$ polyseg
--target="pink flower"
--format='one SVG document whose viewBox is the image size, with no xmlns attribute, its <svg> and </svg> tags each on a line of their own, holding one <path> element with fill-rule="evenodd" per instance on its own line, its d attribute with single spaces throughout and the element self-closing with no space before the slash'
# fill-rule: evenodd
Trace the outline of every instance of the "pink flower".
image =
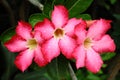
<svg viewBox="0 0 120 80">
<path fill-rule="evenodd" d="M 18 24 L 17 28 L 16 26 L 16 35 L 15 35 L 8 41 L 4 44 L 8 49 L 9 50 L 12 52 L 20 52 L 20 54 L 16 57 L 15 62 L 15 64 L 17 67 L 18 68 L 22 71 L 26 70 L 31 64 L 32 62 L 33 57 L 34 59 L 34 61 L 40 66 L 45 66 L 48 62 L 45 60 L 43 55 L 41 51 L 41 45 L 43 42 L 43 38 L 42 40 L 40 32 L 36 31 L 32 31 L 32 29 L 31 25 L 25 22 L 21 21 Z"/>
<path fill-rule="evenodd" d="M 80 23 L 78 26 L 75 27 L 75 33 L 77 37 L 77 42 L 79 46 L 77 47 L 73 53 L 73 55 L 76 60 L 76 67 L 78 68 L 85 67 L 90 71 L 94 73 L 98 72 L 100 69 L 103 63 L 102 59 L 101 58 L 99 53 L 108 52 L 113 52 L 115 49 L 115 44 L 114 42 L 108 34 L 105 34 L 111 26 L 110 27 L 110 22 L 112 21 L 101 19 L 100 20 L 96 20 L 92 22 L 90 22 L 89 27 L 89 29 L 87 26 L 89 25 L 85 23 L 87 22 Z M 88 32 L 86 29 L 86 26 L 88 28 Z"/>
<path fill-rule="evenodd" d="M 68 11 L 64 6 L 58 5 L 59 6 L 55 6 L 53 12 L 52 10 L 51 21 L 47 20 L 49 19 L 44 19 L 44 21 L 42 22 L 37 23 L 35 29 L 36 31 L 40 31 L 42 33 L 42 37 L 47 41 L 43 44 L 42 49 L 43 53 L 48 61 L 50 62 L 53 58 L 57 57 L 60 53 L 61 50 L 62 54 L 68 58 L 71 58 L 71 54 L 75 48 L 76 46 L 76 42 L 74 38 L 73 39 L 74 35 L 74 29 L 75 25 L 76 25 L 82 21 L 81 19 L 77 20 L 76 18 L 71 18 L 73 19 L 68 20 Z"/>
</svg>

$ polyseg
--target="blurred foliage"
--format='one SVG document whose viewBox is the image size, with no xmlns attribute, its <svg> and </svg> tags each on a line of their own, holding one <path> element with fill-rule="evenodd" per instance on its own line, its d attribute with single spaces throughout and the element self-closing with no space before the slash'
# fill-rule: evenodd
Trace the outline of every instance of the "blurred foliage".
<svg viewBox="0 0 120 80">
<path fill-rule="evenodd" d="M 120 63 L 119 57 L 118 59 L 120 52 L 120 1 L 118 0 L 71 0 L 37 0 L 44 5 L 44 7 L 43 11 L 39 10 L 39 8 L 38 7 L 33 5 L 26 0 L 1 0 L 0 3 L 0 19 L 0 38 L 1 42 L 0 49 L 1 53 L 0 54 L 0 80 L 47 80 L 72 80 L 71 77 L 69 70 L 69 65 L 68 67 L 69 60 L 68 60 L 63 56 L 62 55 L 55 59 L 49 64 L 45 67 L 41 68 L 34 64 L 34 63 L 23 73 L 17 69 L 16 68 L 14 64 L 14 59 L 17 54 L 18 53 L 12 53 L 7 50 L 3 45 L 3 43 L 11 38 L 11 36 L 15 34 L 15 26 L 19 20 L 23 20 L 27 21 L 33 26 L 38 22 L 43 20 L 45 18 L 49 18 L 50 20 L 51 14 L 52 9 L 53 11 L 54 5 L 62 5 L 66 6 L 69 11 L 69 14 L 70 18 L 73 17 L 82 18 L 86 20 L 103 18 L 107 19 L 111 19 L 113 21 L 111 25 L 112 25 L 112 27 L 108 32 L 110 35 L 114 40 L 116 44 L 116 49 L 115 53 L 106 53 L 101 55 L 103 60 L 104 60 L 104 63 L 101 70 L 96 75 L 90 72 L 86 70 L 88 69 L 82 68 L 76 71 L 75 64 L 70 63 L 78 79 L 79 80 L 118 80 L 120 79 L 119 74 L 120 76 L 119 69 L 120 71 L 120 66 L 116 66 Z M 9 17 L 12 15 L 14 15 L 13 17 Z M 116 73 L 114 76 L 113 73 Z M 110 68 L 112 67 L 113 69 Z"/>
<path fill-rule="evenodd" d="M 43 21 L 44 17 L 45 18 L 47 17 L 43 14 L 39 13 L 34 13 L 36 14 L 32 14 L 29 19 L 29 23 L 34 27 L 37 22 L 42 21 Z"/>
</svg>

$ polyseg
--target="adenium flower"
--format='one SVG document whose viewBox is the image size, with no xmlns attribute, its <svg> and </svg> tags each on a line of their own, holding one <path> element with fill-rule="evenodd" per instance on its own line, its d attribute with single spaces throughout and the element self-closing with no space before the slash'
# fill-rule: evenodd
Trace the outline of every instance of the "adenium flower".
<svg viewBox="0 0 120 80">
<path fill-rule="evenodd" d="M 35 29 L 36 31 L 40 31 L 42 33 L 42 37 L 47 41 L 42 45 L 42 49 L 43 53 L 48 61 L 50 62 L 53 58 L 57 57 L 60 53 L 61 50 L 62 54 L 68 58 L 71 58 L 71 54 L 75 48 L 76 46 L 76 41 L 72 38 L 74 38 L 74 28 L 77 24 L 81 22 L 81 19 L 78 19 L 74 18 L 68 19 L 68 11 L 64 6 L 58 5 L 56 7 L 55 5 L 53 12 L 52 10 L 51 21 L 47 19 L 43 19 L 45 20 L 42 22 L 37 23 Z"/>
<path fill-rule="evenodd" d="M 85 67 L 90 71 L 94 73 L 98 72 L 100 69 L 103 63 L 103 62 L 100 56 L 100 53 L 107 52 L 113 52 L 115 49 L 115 44 L 112 38 L 107 34 L 105 34 L 111 26 L 110 25 L 111 20 L 110 22 L 110 20 L 100 19 L 101 20 L 96 20 L 88 22 L 87 23 L 91 23 L 90 24 L 86 24 L 86 22 L 85 21 L 84 21 L 75 27 L 75 33 L 77 37 L 77 40 L 78 46 L 73 53 L 73 55 L 76 61 L 76 67 L 78 68 Z"/>
<path fill-rule="evenodd" d="M 40 32 L 36 31 L 32 31 L 32 29 L 31 25 L 25 22 L 21 21 L 18 24 L 17 28 L 16 26 L 16 34 L 8 41 L 4 43 L 6 44 L 4 44 L 8 49 L 9 50 L 12 52 L 20 52 L 18 56 L 17 56 L 15 60 L 15 64 L 17 67 L 18 68 L 22 71 L 26 70 L 26 69 L 31 65 L 33 58 L 35 62 L 40 66 L 45 66 L 48 62 L 45 60 L 43 55 L 41 51 L 41 45 L 43 42 L 43 38 L 42 40 Z"/>
</svg>

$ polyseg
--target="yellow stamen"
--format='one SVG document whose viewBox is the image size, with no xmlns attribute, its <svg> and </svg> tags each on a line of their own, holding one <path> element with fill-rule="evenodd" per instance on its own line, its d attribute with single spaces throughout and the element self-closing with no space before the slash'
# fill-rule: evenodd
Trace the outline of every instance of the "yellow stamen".
<svg viewBox="0 0 120 80">
<path fill-rule="evenodd" d="M 30 39 L 27 41 L 27 45 L 31 51 L 32 50 L 35 49 L 37 46 L 37 41 L 34 39 Z"/>
<path fill-rule="evenodd" d="M 89 48 L 92 46 L 92 42 L 90 38 L 86 38 L 84 41 L 84 47 L 88 49 Z"/>
<path fill-rule="evenodd" d="M 59 38 L 63 37 L 65 33 L 63 29 L 59 28 L 57 28 L 54 32 L 54 36 L 55 38 Z"/>
</svg>

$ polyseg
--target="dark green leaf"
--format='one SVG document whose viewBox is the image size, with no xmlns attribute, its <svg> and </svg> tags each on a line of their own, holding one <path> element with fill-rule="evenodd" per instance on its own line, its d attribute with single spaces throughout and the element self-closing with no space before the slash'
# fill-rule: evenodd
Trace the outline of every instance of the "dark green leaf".
<svg viewBox="0 0 120 80">
<path fill-rule="evenodd" d="M 68 66 L 68 61 L 64 56 L 60 55 L 58 58 L 58 73 L 60 77 L 60 80 L 65 80 L 68 75 L 69 75 L 69 73 L 68 69 L 69 71 Z"/>
<path fill-rule="evenodd" d="M 113 14 L 113 15 L 116 19 L 120 20 L 120 14 Z"/>
<path fill-rule="evenodd" d="M 113 31 L 112 35 L 115 36 L 119 36 L 120 34 L 120 29 L 119 28 L 120 22 L 118 21 L 119 22 L 115 22 L 112 27 L 113 27 L 114 30 Z"/>
<path fill-rule="evenodd" d="M 68 3 L 69 4 L 66 4 L 67 9 L 68 7 L 70 17 L 74 17 L 79 14 L 83 12 L 89 7 L 93 0 L 85 0 L 87 1 L 83 0 L 69 0 Z"/>
<path fill-rule="evenodd" d="M 47 76 L 43 75 L 45 74 L 44 70 L 38 70 L 40 71 L 29 72 L 17 74 L 14 79 L 15 80 L 22 80 L 20 79 L 25 80 L 47 80 L 49 79 L 45 77 Z"/>
<path fill-rule="evenodd" d="M 46 0 L 44 4 L 43 14 L 47 16 L 48 17 L 50 17 L 51 12 L 53 9 L 55 0 Z"/>
<path fill-rule="evenodd" d="M 66 57 L 60 56 L 58 58 L 53 60 L 47 67 L 48 74 L 52 79 L 53 80 L 65 80 L 69 74 L 68 69 L 68 61 L 64 58 Z"/>
<path fill-rule="evenodd" d="M 93 74 L 89 74 L 87 77 L 87 80 L 100 80 L 102 79 L 98 76 Z"/>
<path fill-rule="evenodd" d="M 3 33 L 1 34 L 0 38 L 2 43 L 3 43 L 9 40 L 15 33 L 15 27 L 13 27 L 8 29 Z"/>
<path fill-rule="evenodd" d="M 32 14 L 29 19 L 29 23 L 34 27 L 35 24 L 40 21 L 43 21 L 44 17 L 45 18 L 47 17 L 43 14 L 39 13 L 34 13 L 36 14 Z"/>
<path fill-rule="evenodd" d="M 81 18 L 85 20 L 91 20 L 92 19 L 90 15 L 88 14 L 79 14 L 81 15 L 77 15 L 76 18 Z"/>
<path fill-rule="evenodd" d="M 103 61 L 108 60 L 115 56 L 117 54 L 113 53 L 112 53 L 108 52 L 110 53 L 105 53 L 101 55 L 103 60 Z"/>
<path fill-rule="evenodd" d="M 87 76 L 85 80 L 106 80 L 107 77 L 107 74 L 104 74 L 101 69 L 98 73 L 95 74 L 91 72 L 89 70 Z M 104 74 L 104 75 L 103 75 Z"/>
<path fill-rule="evenodd" d="M 82 80 L 86 80 L 86 76 L 85 73 L 88 71 L 85 71 L 87 70 L 83 71 L 83 69 L 79 69 L 78 71 L 77 69 L 76 75 L 78 79 Z M 84 72 L 84 74 L 82 73 Z"/>
<path fill-rule="evenodd" d="M 110 0 L 111 4 L 116 4 L 114 3 L 118 0 Z"/>
<path fill-rule="evenodd" d="M 66 0 L 65 3 L 64 3 L 67 8 L 67 9 L 71 8 L 72 4 L 73 6 L 74 4 L 77 0 Z"/>
<path fill-rule="evenodd" d="M 55 5 L 64 5 L 64 2 L 67 0 L 55 0 Z"/>
<path fill-rule="evenodd" d="M 13 76 L 14 72 L 15 74 L 16 69 L 14 63 L 15 53 L 12 53 L 7 50 L 4 46 L 3 43 L 0 47 L 1 48 L 1 52 L 3 60 L 3 63 L 5 64 L 0 65 L 4 67 L 3 72 L 4 72 L 1 77 L 1 80 L 10 80 L 11 76 Z"/>
</svg>

